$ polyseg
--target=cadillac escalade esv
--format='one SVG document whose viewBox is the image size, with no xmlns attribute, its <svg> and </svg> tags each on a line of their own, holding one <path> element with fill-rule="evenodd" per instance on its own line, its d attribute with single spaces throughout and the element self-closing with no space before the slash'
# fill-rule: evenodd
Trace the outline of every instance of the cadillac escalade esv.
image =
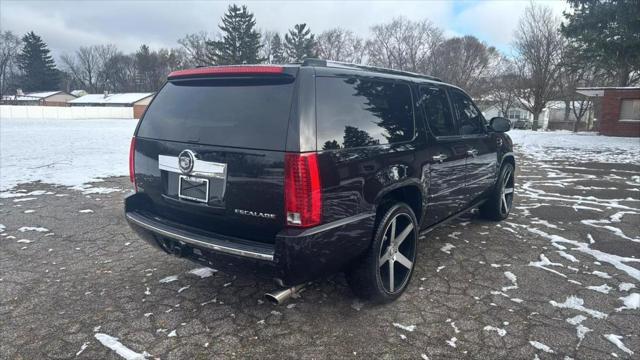
<svg viewBox="0 0 640 360">
<path fill-rule="evenodd" d="M 510 138 L 504 133 L 510 129 L 510 121 L 501 117 L 486 121 L 469 96 L 461 89 L 429 76 L 392 70 L 308 58 L 302 64 L 219 66 L 174 71 L 155 97 L 137 126 L 130 148 L 130 177 L 136 192 L 125 200 L 125 216 L 131 227 L 145 240 L 166 252 L 232 272 L 254 273 L 274 279 L 280 286 L 292 289 L 321 276 L 343 271 L 355 295 L 377 302 L 388 302 L 398 298 L 407 287 L 415 266 L 419 235 L 477 206 L 482 216 L 497 221 L 507 217 L 513 202 L 515 161 Z"/>
</svg>

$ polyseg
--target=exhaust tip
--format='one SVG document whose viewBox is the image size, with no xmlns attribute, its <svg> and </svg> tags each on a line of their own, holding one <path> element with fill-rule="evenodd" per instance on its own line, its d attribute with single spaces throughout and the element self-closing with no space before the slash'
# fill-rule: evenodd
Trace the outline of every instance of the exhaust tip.
<svg viewBox="0 0 640 360">
<path fill-rule="evenodd" d="M 281 304 L 278 299 L 274 294 L 270 293 L 265 293 L 264 296 L 265 300 L 272 304 L 276 305 L 280 305 Z"/>
<path fill-rule="evenodd" d="M 264 298 L 271 303 L 275 305 L 280 305 L 284 303 L 295 294 L 300 292 L 304 289 L 304 285 L 300 285 L 289 288 L 280 289 L 265 293 Z"/>
</svg>

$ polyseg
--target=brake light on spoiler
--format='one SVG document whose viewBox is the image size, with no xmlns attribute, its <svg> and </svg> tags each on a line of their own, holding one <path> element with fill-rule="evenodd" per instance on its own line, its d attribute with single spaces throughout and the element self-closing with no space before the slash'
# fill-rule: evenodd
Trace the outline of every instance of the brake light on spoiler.
<svg viewBox="0 0 640 360">
<path fill-rule="evenodd" d="M 215 66 L 181 70 L 171 72 L 168 77 L 170 79 L 185 77 L 194 77 L 212 75 L 246 75 L 277 74 L 282 74 L 284 71 L 284 67 L 276 66 L 253 65 L 251 66 L 237 65 L 235 66 Z"/>
</svg>

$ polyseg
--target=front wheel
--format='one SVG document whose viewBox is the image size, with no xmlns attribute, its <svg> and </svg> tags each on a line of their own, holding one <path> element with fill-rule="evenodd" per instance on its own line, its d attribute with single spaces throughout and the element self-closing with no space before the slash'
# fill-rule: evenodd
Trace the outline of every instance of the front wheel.
<svg viewBox="0 0 640 360">
<path fill-rule="evenodd" d="M 407 287 L 413 272 L 417 252 L 418 224 L 415 215 L 410 207 L 404 203 L 399 203 L 390 207 L 381 218 L 375 230 L 373 242 L 371 247 L 363 259 L 347 273 L 347 280 L 354 293 L 364 299 L 379 303 L 391 302 L 400 296 Z"/>
<path fill-rule="evenodd" d="M 494 188 L 485 203 L 480 208 L 480 214 L 485 218 L 496 221 L 500 221 L 507 218 L 511 210 L 513 203 L 515 179 L 514 172 L 514 166 L 510 163 L 505 163 L 502 167 L 496 184 Z"/>
</svg>

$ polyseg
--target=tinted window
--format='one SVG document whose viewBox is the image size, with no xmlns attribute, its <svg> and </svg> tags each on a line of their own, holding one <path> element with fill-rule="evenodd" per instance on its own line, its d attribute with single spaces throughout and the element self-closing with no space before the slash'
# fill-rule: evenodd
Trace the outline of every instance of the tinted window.
<svg viewBox="0 0 640 360">
<path fill-rule="evenodd" d="M 481 134 L 485 133 L 484 124 L 484 118 L 468 96 L 460 91 L 456 90 L 451 90 L 450 94 L 451 94 L 453 104 L 459 121 L 460 131 L 462 135 L 477 134 Z"/>
<path fill-rule="evenodd" d="M 445 92 L 437 87 L 420 87 L 421 96 L 420 103 L 424 109 L 429 128 L 434 136 L 450 136 L 457 135 L 457 133 L 448 100 Z"/>
<path fill-rule="evenodd" d="M 413 138 L 414 128 L 411 93 L 408 85 L 399 83 L 350 78 L 318 77 L 316 83 L 317 139 L 319 147 L 325 150 L 332 149 L 349 148 L 406 141 Z"/>
<path fill-rule="evenodd" d="M 269 83 L 244 80 L 236 80 L 232 82 L 227 80 L 195 80 L 183 82 L 167 83 L 158 94 L 148 109 L 140 126 L 138 136 L 165 140 L 185 142 L 197 142 L 205 144 L 273 150 L 284 150 L 293 90 L 293 85 L 290 80 L 286 83 Z"/>
</svg>

